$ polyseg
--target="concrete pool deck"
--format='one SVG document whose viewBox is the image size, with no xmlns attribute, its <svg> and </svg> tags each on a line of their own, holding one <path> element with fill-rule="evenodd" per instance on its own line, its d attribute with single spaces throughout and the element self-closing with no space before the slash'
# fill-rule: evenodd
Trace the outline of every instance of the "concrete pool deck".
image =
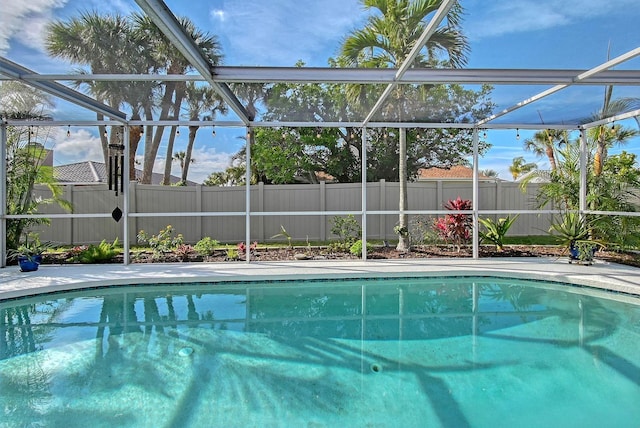
<svg viewBox="0 0 640 428">
<path fill-rule="evenodd" d="M 0 269 L 0 300 L 45 293 L 111 285 L 191 282 L 206 282 L 325 278 L 329 277 L 344 278 L 387 276 L 469 276 L 473 275 L 522 278 L 555 281 L 598 288 L 640 296 L 640 269 L 632 267 L 599 261 L 590 266 L 569 264 L 566 258 L 518 258 L 452 259 L 429 259 L 350 261 L 323 260 L 319 261 L 192 263 L 66 265 L 44 265 L 36 272 L 22 273 L 16 265 Z"/>
</svg>

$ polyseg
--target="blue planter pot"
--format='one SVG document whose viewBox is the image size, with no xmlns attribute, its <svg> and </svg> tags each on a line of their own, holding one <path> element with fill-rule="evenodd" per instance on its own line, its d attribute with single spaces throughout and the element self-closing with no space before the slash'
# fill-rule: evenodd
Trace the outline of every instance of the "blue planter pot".
<svg viewBox="0 0 640 428">
<path fill-rule="evenodd" d="M 570 258 L 573 260 L 577 260 L 579 257 L 579 252 L 578 248 L 576 248 L 574 244 L 571 244 L 570 249 L 569 247 Z"/>
<path fill-rule="evenodd" d="M 582 260 L 581 260 L 580 255 L 580 249 L 573 243 L 569 246 L 570 262 L 573 261 L 583 261 L 590 264 L 592 261 L 596 252 L 599 248 L 595 245 L 592 247 L 589 255 L 585 257 L 583 256 Z"/>
<path fill-rule="evenodd" d="M 34 256 L 30 258 L 25 256 L 18 256 L 18 263 L 22 272 L 28 272 L 37 271 L 40 263 L 42 259 L 40 255 Z"/>
</svg>

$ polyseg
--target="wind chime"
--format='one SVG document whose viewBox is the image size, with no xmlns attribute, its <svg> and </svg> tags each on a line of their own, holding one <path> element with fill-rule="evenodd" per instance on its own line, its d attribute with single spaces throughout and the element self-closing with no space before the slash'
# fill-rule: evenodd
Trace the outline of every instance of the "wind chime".
<svg viewBox="0 0 640 428">
<path fill-rule="evenodd" d="M 117 198 L 119 192 L 124 193 L 124 144 L 120 141 L 116 143 L 108 145 L 108 188 L 115 191 L 115 195 Z M 122 217 L 122 212 L 116 203 L 116 207 L 112 213 L 112 217 L 117 223 Z M 120 140 L 120 133 L 118 134 L 118 140 Z"/>
</svg>

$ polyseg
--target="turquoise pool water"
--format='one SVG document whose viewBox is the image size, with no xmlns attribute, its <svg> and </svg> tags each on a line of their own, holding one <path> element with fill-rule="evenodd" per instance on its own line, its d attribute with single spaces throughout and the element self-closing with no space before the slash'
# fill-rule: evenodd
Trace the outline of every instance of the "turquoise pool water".
<svg viewBox="0 0 640 428">
<path fill-rule="evenodd" d="M 637 298 L 549 283 L 479 277 L 200 284 L 118 287 L 36 297 L 0 303 L 0 427 L 538 427 L 636 427 L 640 425 L 640 305 Z"/>
</svg>

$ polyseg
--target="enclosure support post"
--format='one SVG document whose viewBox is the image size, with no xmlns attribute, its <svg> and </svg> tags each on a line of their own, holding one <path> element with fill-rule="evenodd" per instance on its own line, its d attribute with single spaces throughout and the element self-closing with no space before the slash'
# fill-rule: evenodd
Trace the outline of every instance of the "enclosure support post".
<svg viewBox="0 0 640 428">
<path fill-rule="evenodd" d="M 366 127 L 362 127 L 362 148 L 361 146 L 362 173 L 361 207 L 362 213 L 361 219 L 362 225 L 362 235 L 361 239 L 362 247 L 362 257 L 363 261 L 367 261 L 367 252 L 366 248 L 367 240 L 367 216 L 366 212 L 367 202 L 367 157 L 366 148 L 367 132 Z"/>
<path fill-rule="evenodd" d="M 7 249 L 6 245 L 7 231 L 6 211 L 7 203 L 7 175 L 6 171 L 7 165 L 6 154 L 7 124 L 3 121 L 0 125 L 0 194 L 0 235 L 0 267 L 6 267 Z"/>
<path fill-rule="evenodd" d="M 131 155 L 130 150 L 130 126 L 124 126 L 124 133 L 123 137 L 124 147 L 124 161 L 122 167 L 124 171 L 122 176 L 124 193 L 122 191 L 123 201 L 123 245 L 124 257 L 123 261 L 125 265 L 130 264 L 130 253 L 129 230 L 129 212 L 130 208 L 129 204 L 130 200 L 129 196 L 130 194 L 130 164 L 129 160 Z"/>
<path fill-rule="evenodd" d="M 472 208 L 473 212 L 472 217 L 472 235 L 473 257 L 475 259 L 479 258 L 479 217 L 478 213 L 479 205 L 479 181 L 478 176 L 479 168 L 478 164 L 479 158 L 479 151 L 478 136 L 479 138 L 478 128 L 473 128 L 473 169 L 472 186 L 473 186 L 472 193 Z"/>
<path fill-rule="evenodd" d="M 245 178 L 246 182 L 245 205 L 245 258 L 246 262 L 250 262 L 250 252 L 251 228 L 250 211 L 251 171 L 251 145 L 253 138 L 253 130 L 249 127 L 247 127 L 245 151 L 246 155 L 246 165 Z"/>
<path fill-rule="evenodd" d="M 586 196 L 587 190 L 587 144 L 586 129 L 580 128 L 580 177 L 579 200 L 579 208 L 581 218 L 584 214 L 584 212 L 587 208 Z"/>
</svg>

